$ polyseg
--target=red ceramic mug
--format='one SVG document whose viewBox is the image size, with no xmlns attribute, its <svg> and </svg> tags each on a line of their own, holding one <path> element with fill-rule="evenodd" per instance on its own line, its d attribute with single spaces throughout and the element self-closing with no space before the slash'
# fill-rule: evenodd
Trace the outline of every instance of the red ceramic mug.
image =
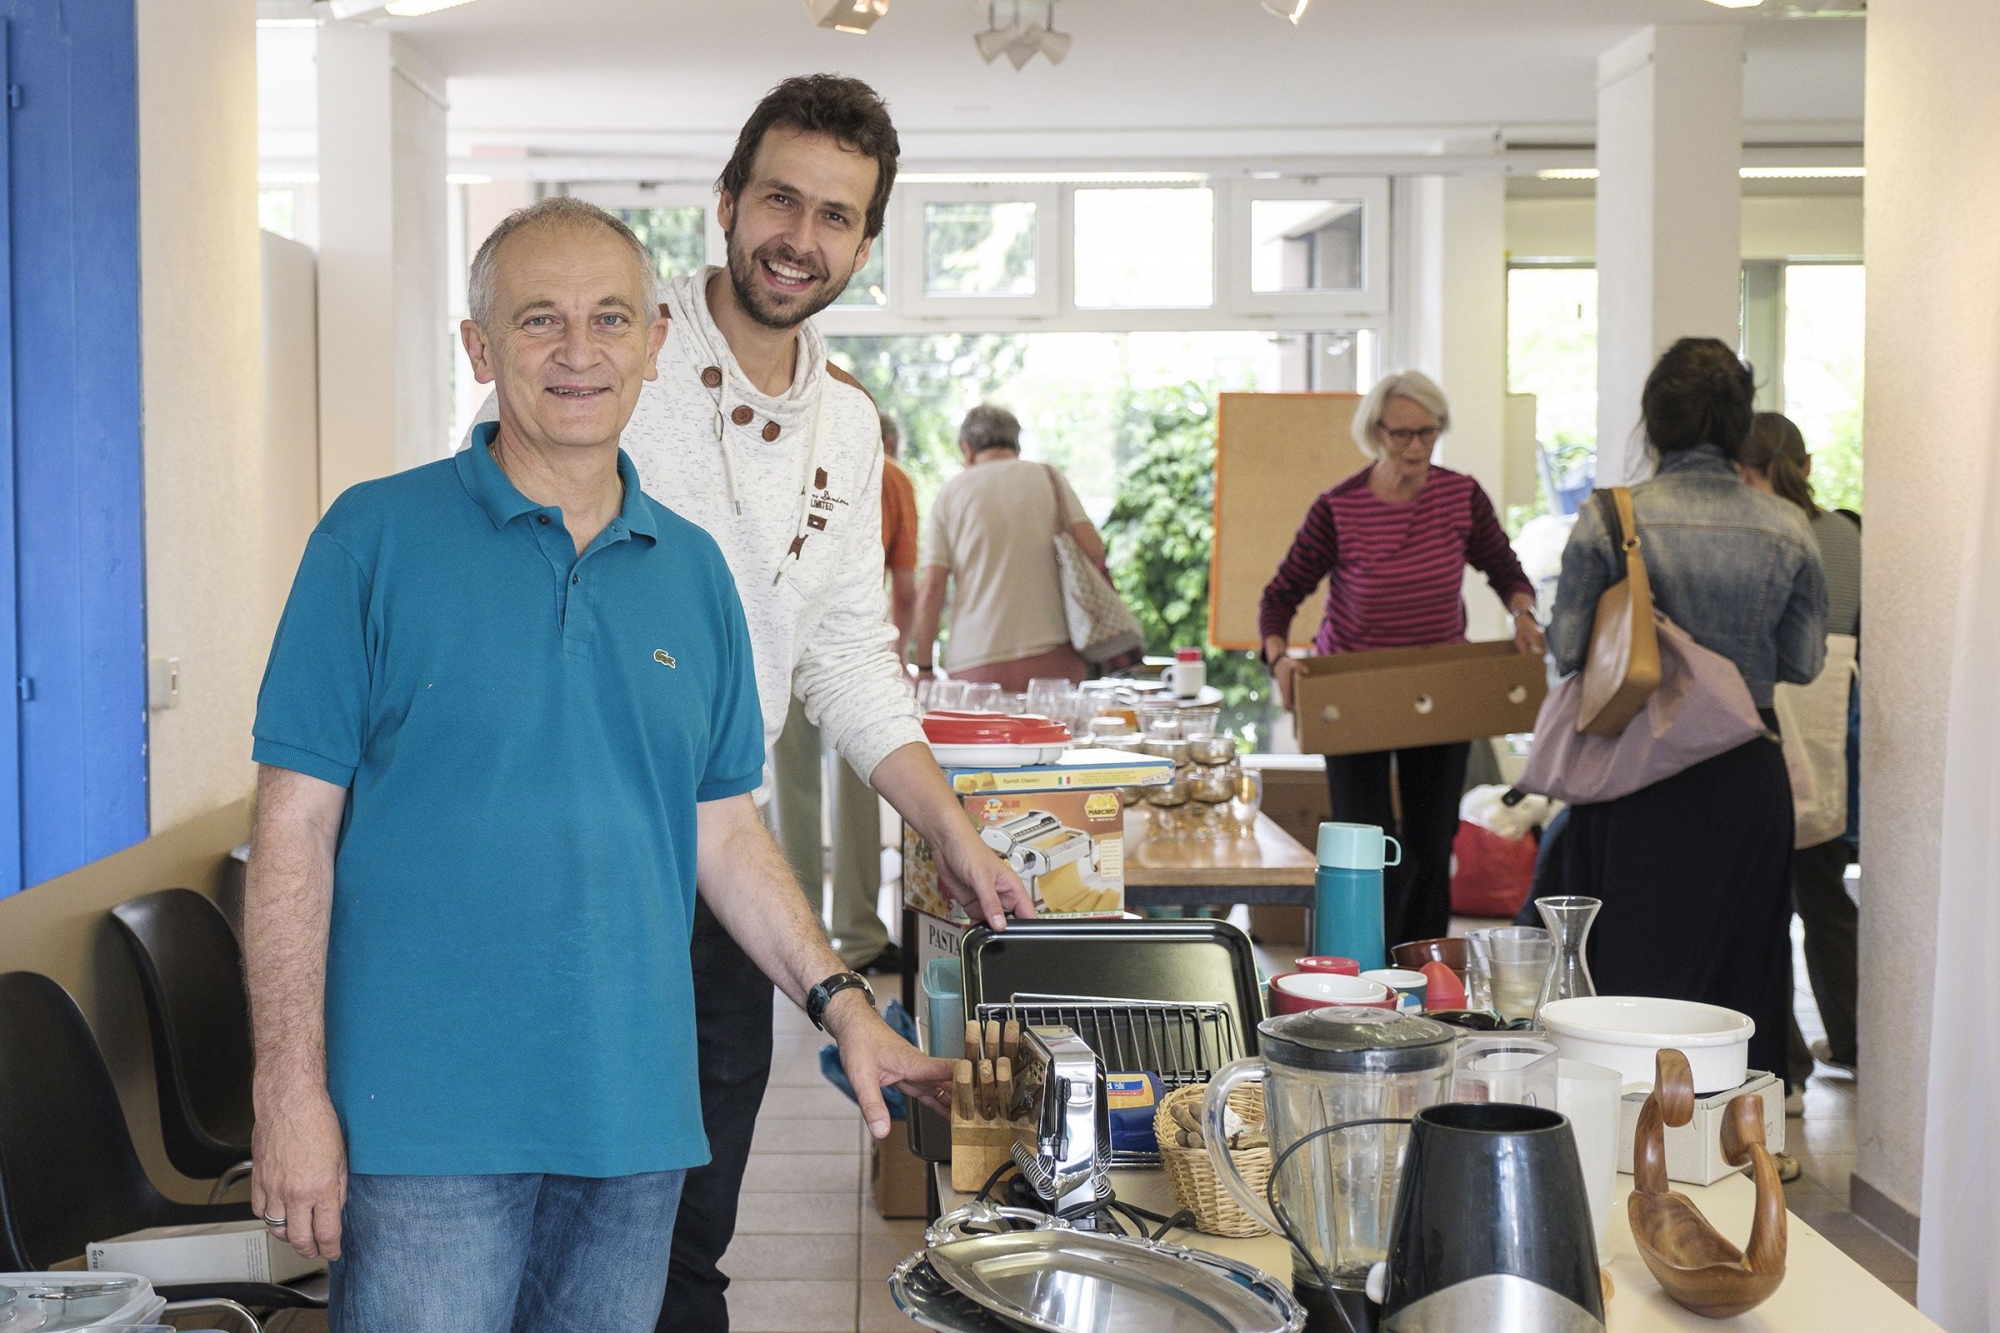
<svg viewBox="0 0 2000 1333">
<path fill-rule="evenodd" d="M 1300 958 L 1296 961 L 1295 970 L 1301 972 L 1333 973 L 1359 977 L 1360 967 L 1357 960 L 1336 956 L 1309 956 Z"/>
</svg>

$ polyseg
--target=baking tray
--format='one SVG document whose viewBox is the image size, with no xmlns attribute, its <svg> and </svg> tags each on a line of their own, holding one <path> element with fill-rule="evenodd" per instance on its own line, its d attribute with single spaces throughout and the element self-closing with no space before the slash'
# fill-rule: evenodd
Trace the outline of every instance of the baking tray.
<svg viewBox="0 0 2000 1333">
<path fill-rule="evenodd" d="M 1150 921 L 1101 920 L 1021 921 L 998 933 L 983 925 L 969 928 L 961 944 L 965 1013 L 974 1015 L 982 1004 L 1005 1004 L 1018 994 L 1048 994 L 1106 999 L 1221 1005 L 1234 1019 L 1241 1053 L 1257 1053 L 1257 1024 L 1262 1018 L 1258 979 L 1251 941 L 1242 930 L 1222 920 L 1183 919 Z"/>
</svg>

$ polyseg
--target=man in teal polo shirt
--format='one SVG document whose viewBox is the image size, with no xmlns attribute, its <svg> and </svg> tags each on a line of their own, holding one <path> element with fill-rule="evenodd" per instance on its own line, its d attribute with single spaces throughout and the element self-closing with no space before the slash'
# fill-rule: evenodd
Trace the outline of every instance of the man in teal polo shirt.
<svg viewBox="0 0 2000 1333">
<path fill-rule="evenodd" d="M 708 1158 L 698 1095 L 688 941 L 697 892 L 763 971 L 834 1035 L 872 1130 L 888 1132 L 878 1089 L 893 1082 L 934 1097 L 950 1069 L 895 1038 L 826 941 L 751 802 L 763 764 L 762 726 L 743 611 L 716 543 L 643 494 L 618 440 L 665 335 L 646 251 L 621 223 L 584 203 L 558 197 L 509 217 L 474 260 L 464 342 L 480 381 L 495 383 L 501 413 L 461 455 L 346 491 L 312 535 L 273 647 L 255 722 L 260 802 L 244 919 L 257 1062 L 254 1206 L 302 1254 L 333 1259 L 332 1327 L 339 1333 L 651 1329 L 659 1311 L 682 1176 Z"/>
</svg>

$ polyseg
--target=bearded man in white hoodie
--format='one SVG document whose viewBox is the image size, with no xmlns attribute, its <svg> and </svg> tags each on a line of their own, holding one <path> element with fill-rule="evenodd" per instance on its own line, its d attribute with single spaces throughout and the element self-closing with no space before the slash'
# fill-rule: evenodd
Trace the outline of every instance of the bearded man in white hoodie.
<svg viewBox="0 0 2000 1333">
<path fill-rule="evenodd" d="M 794 692 L 833 747 L 938 851 L 941 880 L 975 918 L 1004 929 L 1007 912 L 1034 914 L 1021 882 L 976 836 L 928 750 L 886 617 L 881 529 L 882 454 L 877 409 L 859 383 L 827 362 L 825 342 L 809 319 L 839 296 L 880 235 L 900 148 L 886 105 L 858 80 L 816 75 L 787 80 L 769 93 L 748 118 L 718 183 L 718 217 L 728 241 L 728 265 L 671 281 L 661 310 L 670 322 L 656 380 L 646 383 L 622 440 L 647 493 L 716 538 L 737 583 L 747 617 L 768 747 L 779 736 Z M 703 1113 L 713 1161 L 688 1173 L 676 1224 L 670 1279 L 658 1329 L 723 1333 L 729 1327 L 720 1261 L 733 1236 L 742 1175 L 770 1069 L 772 986 L 704 907 L 695 921 L 692 945 Z"/>
</svg>

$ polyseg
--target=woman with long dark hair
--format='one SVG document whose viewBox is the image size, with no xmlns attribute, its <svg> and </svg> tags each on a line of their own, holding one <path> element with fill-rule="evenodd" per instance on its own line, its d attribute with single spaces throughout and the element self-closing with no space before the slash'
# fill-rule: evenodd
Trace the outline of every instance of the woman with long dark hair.
<svg viewBox="0 0 2000 1333">
<path fill-rule="evenodd" d="M 1748 1014 L 1757 1024 L 1749 1055 L 1752 1068 L 1785 1072 L 1790 999 L 1790 865 L 1794 828 L 1791 788 L 1771 709 L 1776 682 L 1810 682 L 1824 660 L 1827 595 L 1821 560 L 1803 515 L 1791 504 L 1743 485 L 1734 466 L 1753 419 L 1751 371 L 1728 346 L 1715 339 L 1681 339 L 1663 355 L 1644 385 L 1641 414 L 1658 473 L 1632 491 L 1636 525 L 1655 605 L 1700 644 L 1735 662 L 1771 732 L 1617 800 L 1574 805 L 1560 849 L 1566 891 L 1604 900 L 1592 935 L 1590 966 L 1602 993 L 1679 998 L 1721 1005 Z M 1577 671 L 1588 651 L 1597 599 L 1623 573 L 1596 504 L 1581 509 L 1567 548 L 1548 637 L 1559 670 Z"/>
<path fill-rule="evenodd" d="M 1802 1039 L 1795 1041 L 1790 1063 L 1796 1083 L 1811 1072 L 1814 1058 L 1852 1074 L 1859 1058 L 1856 1039 L 1858 910 L 1845 889 L 1845 869 L 1855 850 L 1844 834 L 1794 850 L 1792 858 L 1793 904 L 1804 926 L 1804 951 L 1807 970 L 1827 1036 L 1806 1047 Z M 1829 601 L 1827 634 L 1858 636 L 1861 613 L 1861 524 L 1854 514 L 1819 507 L 1811 483 L 1812 461 L 1798 426 L 1781 413 L 1759 412 L 1737 460 L 1745 484 L 1794 503 L 1807 518 L 1825 569 Z"/>
</svg>

